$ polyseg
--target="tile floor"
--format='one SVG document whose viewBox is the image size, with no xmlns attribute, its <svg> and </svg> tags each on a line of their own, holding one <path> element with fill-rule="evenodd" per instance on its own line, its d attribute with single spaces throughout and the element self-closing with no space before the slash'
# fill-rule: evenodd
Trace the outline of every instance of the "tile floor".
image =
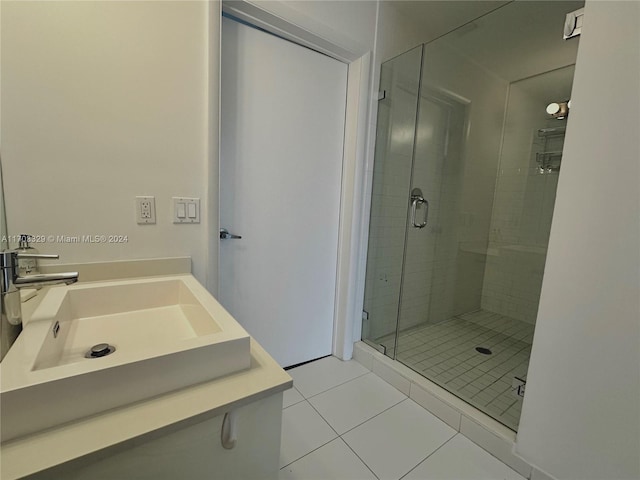
<svg viewBox="0 0 640 480">
<path fill-rule="evenodd" d="M 294 380 L 294 388 L 285 392 L 283 406 L 282 443 L 280 461 L 280 479 L 295 480 L 405 479 L 442 480 L 525 480 L 522 476 L 479 447 L 355 361 L 343 362 L 332 356 L 289 370 Z"/>
<path fill-rule="evenodd" d="M 522 400 L 514 394 L 512 385 L 514 377 L 526 379 L 533 335 L 534 326 L 497 313 L 480 310 L 456 316 L 440 323 L 417 327 L 401 332 L 398 339 L 398 360 L 465 400 L 512 429 L 517 430 L 521 410 Z M 388 355 L 393 357 L 394 345 L 394 335 L 380 338 L 376 343 L 385 345 Z M 474 350 L 478 346 L 489 348 L 493 354 L 485 355 Z"/>
</svg>

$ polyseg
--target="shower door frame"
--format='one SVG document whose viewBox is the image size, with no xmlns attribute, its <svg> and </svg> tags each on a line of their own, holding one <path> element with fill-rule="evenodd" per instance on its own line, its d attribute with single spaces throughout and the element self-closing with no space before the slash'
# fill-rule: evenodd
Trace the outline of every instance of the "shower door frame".
<svg viewBox="0 0 640 480">
<path fill-rule="evenodd" d="M 415 144 L 419 111 L 419 98 L 421 86 L 425 52 L 425 44 L 421 44 L 382 63 L 378 75 L 378 89 L 382 88 L 381 83 L 383 66 L 400 58 L 420 48 L 420 57 L 418 69 L 417 90 L 413 130 L 413 145 L 411 149 L 411 171 L 413 167 L 415 152 Z M 367 273 L 371 251 L 368 244 L 373 213 L 373 209 L 370 203 L 369 213 L 366 217 L 368 221 L 363 226 L 363 230 L 366 234 L 363 247 L 365 252 L 362 269 L 363 274 L 361 303 L 363 307 L 362 312 L 367 314 L 367 320 L 369 313 L 365 309 Z M 377 119 L 374 134 L 374 146 L 373 157 L 375 167 L 378 148 L 380 117 L 380 101 L 385 100 L 387 91 L 383 91 L 383 95 L 379 94 L 376 112 Z M 388 355 L 386 345 L 376 343 L 372 340 L 363 336 L 361 329 L 359 338 L 377 351 L 393 359 L 396 357 Z M 410 207 L 408 204 L 405 214 L 403 252 L 401 272 L 401 277 L 403 276 L 406 248 L 406 242 Z M 402 278 L 398 296 L 398 305 L 396 309 L 396 318 L 394 332 L 394 350 L 396 345 L 402 284 Z M 375 173 L 369 177 L 369 200 L 373 198 L 374 189 L 373 185 Z M 384 133 L 387 147 L 391 139 L 392 134 L 387 128 Z M 406 189 L 410 189 L 412 172 L 410 172 Z M 389 155 L 389 148 L 387 148 L 384 155 Z"/>
<path fill-rule="evenodd" d="M 403 250 L 401 262 L 400 287 L 398 292 L 393 343 L 393 354 L 389 353 L 389 346 L 377 343 L 374 338 L 361 337 L 365 343 L 393 360 L 397 360 L 398 339 L 401 329 L 401 320 L 409 235 L 411 228 L 411 192 L 420 185 L 414 185 L 415 178 L 414 173 L 416 162 L 416 150 L 418 146 L 418 129 L 420 125 L 421 105 L 421 99 L 425 98 L 434 103 L 447 109 L 445 134 L 444 135 L 442 163 L 446 163 L 451 140 L 451 121 L 454 116 L 454 110 L 458 111 L 458 117 L 462 119 L 459 130 L 460 136 L 460 142 L 459 161 L 464 163 L 465 145 L 462 140 L 468 132 L 469 124 L 469 111 L 471 103 L 468 99 L 439 89 L 427 88 L 424 93 L 423 76 L 426 59 L 426 45 L 422 43 L 421 48 L 415 116 L 415 120 L 413 128 L 413 145 L 411 151 L 411 170 L 406 187 L 405 195 L 407 200 L 404 221 Z M 376 148 L 378 145 L 378 135 L 382 134 L 387 136 L 391 134 L 388 129 L 383 132 L 376 131 Z M 390 62 L 415 50 L 412 49 L 384 63 Z M 433 244 L 434 257 L 437 247 L 437 239 Z M 442 189 L 439 190 L 438 206 L 442 195 Z M 366 267 L 370 268 L 366 257 Z M 388 147 L 384 154 L 389 155 Z M 427 191 L 424 197 L 428 197 Z M 370 215 L 374 214 L 372 209 Z M 430 305 L 427 314 L 429 315 Z M 429 274 L 433 276 L 433 271 Z"/>
</svg>

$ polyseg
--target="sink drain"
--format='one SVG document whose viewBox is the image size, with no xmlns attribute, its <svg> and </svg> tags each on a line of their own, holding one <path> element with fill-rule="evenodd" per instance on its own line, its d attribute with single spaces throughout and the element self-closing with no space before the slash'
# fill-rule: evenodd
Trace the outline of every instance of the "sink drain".
<svg viewBox="0 0 640 480">
<path fill-rule="evenodd" d="M 102 343 L 93 346 L 90 350 L 85 353 L 85 358 L 98 358 L 106 356 L 114 352 L 116 348 L 106 343 Z"/>
<path fill-rule="evenodd" d="M 486 355 L 491 355 L 492 353 L 493 352 L 489 349 L 485 347 L 476 347 L 475 350 L 480 353 Z"/>
</svg>

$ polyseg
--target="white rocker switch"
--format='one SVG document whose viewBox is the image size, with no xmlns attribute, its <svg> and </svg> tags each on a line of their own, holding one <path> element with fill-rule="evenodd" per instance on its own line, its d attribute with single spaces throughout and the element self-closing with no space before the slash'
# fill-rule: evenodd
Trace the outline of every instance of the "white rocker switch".
<svg viewBox="0 0 640 480">
<path fill-rule="evenodd" d="M 200 223 L 200 198 L 178 197 L 173 197 L 173 224 L 196 224 Z"/>
</svg>

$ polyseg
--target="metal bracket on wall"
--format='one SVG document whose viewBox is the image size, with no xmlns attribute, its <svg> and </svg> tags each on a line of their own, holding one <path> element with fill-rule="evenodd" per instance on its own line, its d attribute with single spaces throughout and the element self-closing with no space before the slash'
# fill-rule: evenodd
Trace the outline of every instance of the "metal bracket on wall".
<svg viewBox="0 0 640 480">
<path fill-rule="evenodd" d="M 525 393 L 526 380 L 514 376 L 512 382 L 511 392 L 516 398 L 521 399 L 524 397 Z"/>
<path fill-rule="evenodd" d="M 566 17 L 564 27 L 564 33 L 563 38 L 566 40 L 573 37 L 580 35 L 584 19 L 584 8 L 582 8 L 566 14 Z"/>
</svg>

